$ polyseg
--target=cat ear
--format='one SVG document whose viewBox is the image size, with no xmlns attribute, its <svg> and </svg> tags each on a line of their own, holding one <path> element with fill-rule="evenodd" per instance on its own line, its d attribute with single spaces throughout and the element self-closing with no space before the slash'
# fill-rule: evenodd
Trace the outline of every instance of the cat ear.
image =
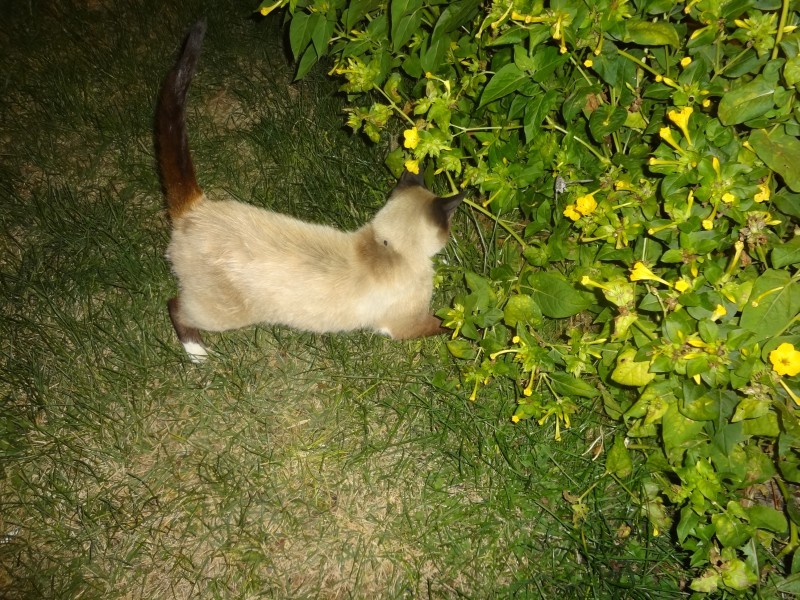
<svg viewBox="0 0 800 600">
<path fill-rule="evenodd" d="M 450 223 L 452 216 L 465 197 L 465 193 L 463 192 L 447 197 L 437 197 L 433 203 L 433 216 L 435 221 L 443 228 L 449 228 Z"/>
<path fill-rule="evenodd" d="M 415 174 L 405 169 L 398 181 L 396 188 L 402 188 L 416 186 L 425 188 L 425 184 L 423 176 L 419 173 Z"/>
</svg>

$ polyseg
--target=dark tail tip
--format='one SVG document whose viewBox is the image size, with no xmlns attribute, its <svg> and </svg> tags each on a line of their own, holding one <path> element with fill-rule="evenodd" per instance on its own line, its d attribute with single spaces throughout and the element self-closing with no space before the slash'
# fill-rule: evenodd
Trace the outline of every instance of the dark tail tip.
<svg viewBox="0 0 800 600">
<path fill-rule="evenodd" d="M 184 41 L 178 60 L 162 83 L 156 114 L 156 140 L 161 179 L 169 214 L 173 219 L 181 215 L 203 194 L 197 182 L 194 167 L 189 149 L 186 125 L 186 97 L 199 60 L 202 45 L 207 26 L 205 20 L 200 20 L 192 26 Z"/>
<path fill-rule="evenodd" d="M 190 29 L 185 39 L 180 55 L 179 59 L 173 70 L 175 74 L 174 84 L 176 93 L 185 97 L 198 63 L 204 38 L 207 28 L 207 23 L 205 19 L 201 19 L 194 24 Z"/>
</svg>

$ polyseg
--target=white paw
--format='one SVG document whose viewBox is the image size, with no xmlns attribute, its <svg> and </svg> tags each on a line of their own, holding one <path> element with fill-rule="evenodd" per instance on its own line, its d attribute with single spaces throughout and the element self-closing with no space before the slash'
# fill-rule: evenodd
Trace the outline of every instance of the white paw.
<svg viewBox="0 0 800 600">
<path fill-rule="evenodd" d="M 196 364 L 204 362 L 208 357 L 208 351 L 201 344 L 194 342 L 185 342 L 183 345 L 191 361 Z"/>
</svg>

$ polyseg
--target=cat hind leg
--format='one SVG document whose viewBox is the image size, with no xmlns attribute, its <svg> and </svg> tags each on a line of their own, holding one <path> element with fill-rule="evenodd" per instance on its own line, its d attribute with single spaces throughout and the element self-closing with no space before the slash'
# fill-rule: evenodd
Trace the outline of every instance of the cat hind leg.
<svg viewBox="0 0 800 600">
<path fill-rule="evenodd" d="M 410 339 L 430 336 L 442 334 L 450 331 L 443 327 L 440 319 L 430 314 L 425 314 L 413 319 L 407 319 L 390 325 L 380 330 L 394 339 Z"/>
<path fill-rule="evenodd" d="M 180 301 L 178 297 L 174 297 L 169 300 L 167 304 L 170 318 L 177 335 L 192 363 L 201 363 L 207 359 L 208 353 L 198 329 L 187 325 L 180 319 Z"/>
</svg>

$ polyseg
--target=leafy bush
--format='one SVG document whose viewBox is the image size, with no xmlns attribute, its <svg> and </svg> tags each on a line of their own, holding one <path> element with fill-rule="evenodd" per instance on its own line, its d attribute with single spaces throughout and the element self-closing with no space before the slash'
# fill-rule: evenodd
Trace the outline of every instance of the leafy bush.
<svg viewBox="0 0 800 600">
<path fill-rule="evenodd" d="M 483 198 L 469 207 L 492 218 L 508 235 L 498 255 L 502 262 L 485 274 L 466 272 L 468 291 L 440 315 L 454 333 L 447 347 L 462 363 L 473 401 L 497 377 L 516 381 L 520 397 L 513 421 L 534 419 L 559 433 L 582 403 L 599 402 L 620 430 L 606 456 L 607 471 L 623 483 L 636 460 L 644 460 L 650 475 L 636 499 L 647 512 L 655 532 L 669 532 L 691 555 L 692 591 L 741 590 L 767 582 L 773 590 L 791 592 L 800 588 L 797 487 L 800 482 L 800 403 L 798 333 L 800 243 L 794 219 L 800 216 L 800 105 L 796 96 L 800 72 L 800 33 L 794 30 L 799 15 L 787 0 L 637 0 L 552 0 L 440 1 L 282 0 L 262 4 L 262 14 L 290 4 L 289 39 L 300 77 L 322 57 L 330 56 L 352 102 L 347 124 L 376 141 L 403 126 L 402 146 L 386 157 L 391 171 L 427 169 L 428 178 L 441 174 Z M 538 333 L 545 319 L 560 320 L 563 335 L 554 343 Z"/>
</svg>

